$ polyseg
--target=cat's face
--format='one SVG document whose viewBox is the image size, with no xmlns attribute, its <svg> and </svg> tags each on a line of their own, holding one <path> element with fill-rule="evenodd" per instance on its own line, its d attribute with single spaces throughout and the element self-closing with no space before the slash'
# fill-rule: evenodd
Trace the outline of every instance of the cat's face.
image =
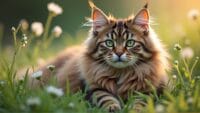
<svg viewBox="0 0 200 113">
<path fill-rule="evenodd" d="M 92 29 L 93 35 L 91 40 L 90 38 L 90 44 L 94 46 L 88 46 L 91 47 L 87 49 L 92 49 L 93 47 L 93 55 L 91 55 L 99 61 L 99 62 L 106 63 L 116 68 L 125 68 L 125 67 L 137 65 L 137 63 L 145 61 L 145 59 L 149 59 L 152 55 L 151 53 L 145 45 L 146 45 L 146 41 L 145 39 L 148 35 L 148 29 L 149 25 L 148 24 L 149 20 L 148 13 L 147 9 L 143 9 L 133 18 L 134 17 L 127 19 L 115 19 L 107 17 L 102 11 L 94 6 L 92 6 L 93 10 L 92 17 Z"/>
</svg>

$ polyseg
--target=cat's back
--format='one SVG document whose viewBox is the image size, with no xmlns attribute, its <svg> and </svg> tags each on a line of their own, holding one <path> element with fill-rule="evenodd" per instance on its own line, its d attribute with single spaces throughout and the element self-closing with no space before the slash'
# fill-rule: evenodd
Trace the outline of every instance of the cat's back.
<svg viewBox="0 0 200 113">
<path fill-rule="evenodd" d="M 57 54 L 55 54 L 53 58 L 51 58 L 48 60 L 43 64 L 37 67 L 39 68 L 35 69 L 37 70 L 29 73 L 37 73 L 38 71 L 42 71 L 42 78 L 41 76 L 40 81 L 42 81 L 46 84 L 48 84 L 49 80 L 50 79 L 52 75 L 57 77 L 56 78 L 60 81 L 58 83 L 61 87 L 63 83 L 64 84 L 65 84 L 68 74 L 71 74 L 76 72 L 77 74 L 77 68 L 76 70 L 77 63 L 80 58 L 81 54 L 85 51 L 85 47 L 81 45 L 77 46 L 75 46 L 69 47 L 63 50 Z M 38 80 L 31 77 L 34 74 L 30 74 L 30 79 L 31 87 L 38 87 L 39 82 Z M 51 74 L 51 71 L 47 68 L 50 66 L 54 66 L 55 68 L 53 72 L 53 74 Z"/>
</svg>

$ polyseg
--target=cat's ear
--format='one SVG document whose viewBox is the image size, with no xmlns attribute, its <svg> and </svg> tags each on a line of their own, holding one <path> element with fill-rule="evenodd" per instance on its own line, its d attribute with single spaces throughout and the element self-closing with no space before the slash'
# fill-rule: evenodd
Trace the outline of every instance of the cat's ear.
<svg viewBox="0 0 200 113">
<path fill-rule="evenodd" d="M 89 4 L 92 10 L 91 18 L 92 20 L 92 24 L 93 30 L 98 31 L 103 28 L 107 23 L 108 25 L 108 20 L 106 15 L 102 10 L 95 6 L 93 2 L 89 1 Z"/>
<path fill-rule="evenodd" d="M 149 27 L 149 20 L 150 16 L 149 18 L 149 12 L 147 8 L 148 8 L 148 4 L 147 3 L 144 7 L 144 8 L 141 9 L 136 15 L 133 20 L 133 24 L 138 26 L 143 29 L 148 31 Z"/>
</svg>

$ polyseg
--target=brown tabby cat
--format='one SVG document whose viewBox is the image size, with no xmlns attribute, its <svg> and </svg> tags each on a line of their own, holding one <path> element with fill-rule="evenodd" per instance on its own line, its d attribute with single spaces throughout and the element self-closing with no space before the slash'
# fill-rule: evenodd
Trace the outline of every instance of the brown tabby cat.
<svg viewBox="0 0 200 113">
<path fill-rule="evenodd" d="M 63 52 L 56 58 L 48 64 L 52 64 L 56 66 L 56 74 L 59 84 L 64 90 L 66 85 L 66 81 L 69 81 L 71 91 L 76 92 L 82 89 L 86 84 L 89 88 L 89 92 L 87 98 L 97 106 L 105 108 L 112 112 L 113 111 L 120 110 L 122 107 L 120 103 L 119 97 L 123 100 L 127 100 L 128 94 L 133 93 L 137 91 L 144 93 L 148 93 L 152 91 L 152 89 L 149 85 L 149 81 L 159 92 L 164 87 L 167 81 L 167 76 L 166 71 L 168 68 L 168 55 L 163 46 L 157 37 L 155 33 L 151 28 L 149 22 L 149 13 L 147 7 L 147 5 L 138 12 L 136 16 L 125 19 L 116 19 L 110 16 L 107 16 L 98 8 L 91 2 L 89 2 L 92 9 L 91 19 L 84 25 L 91 26 L 88 39 L 86 40 L 85 45 L 69 48 Z M 46 66 L 40 69 L 42 70 L 44 74 L 42 78 L 43 82 L 48 81 L 50 71 L 46 69 Z M 37 84 L 39 81 L 35 80 L 33 81 Z"/>
</svg>

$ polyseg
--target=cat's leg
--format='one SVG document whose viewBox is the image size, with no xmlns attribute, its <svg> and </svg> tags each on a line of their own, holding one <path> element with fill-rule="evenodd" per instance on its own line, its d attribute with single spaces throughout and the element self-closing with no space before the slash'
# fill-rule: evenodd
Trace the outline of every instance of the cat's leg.
<svg viewBox="0 0 200 113">
<path fill-rule="evenodd" d="M 114 95 L 106 90 L 104 89 L 96 88 L 98 89 L 94 89 L 89 91 L 88 92 L 86 96 L 86 99 L 90 101 L 93 105 L 103 108 L 109 111 L 110 112 L 115 112 L 119 110 L 121 110 L 122 107 L 121 106 L 120 100 Z"/>
</svg>

